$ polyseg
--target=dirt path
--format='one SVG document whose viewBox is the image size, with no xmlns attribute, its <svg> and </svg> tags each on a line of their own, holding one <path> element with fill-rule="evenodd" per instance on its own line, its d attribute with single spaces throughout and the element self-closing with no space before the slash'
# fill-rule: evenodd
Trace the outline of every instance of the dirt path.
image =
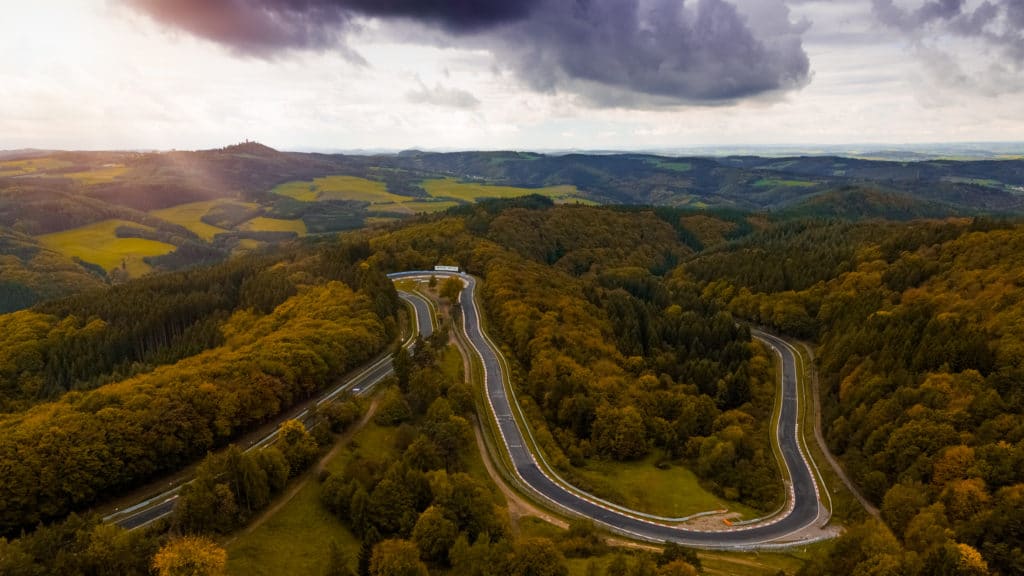
<svg viewBox="0 0 1024 576">
<path fill-rule="evenodd" d="M 815 438 L 828 463 L 854 496 L 868 513 L 876 519 L 880 519 L 879 509 L 864 497 L 847 475 L 838 460 L 831 452 L 823 436 L 821 415 L 820 386 L 817 371 L 814 366 L 815 356 L 813 347 L 809 343 L 801 342 L 808 354 L 811 365 L 810 369 L 812 376 L 812 396 L 815 414 L 814 423 L 814 432 Z"/>
<path fill-rule="evenodd" d="M 496 486 L 500 489 L 506 500 L 510 523 L 514 533 L 518 534 L 518 520 L 523 517 L 530 516 L 536 517 L 563 529 L 568 529 L 568 523 L 564 520 L 546 512 L 531 503 L 505 484 L 504 478 L 495 470 L 483 439 L 479 425 L 474 425 L 474 431 L 478 448 L 488 474 Z"/>
<path fill-rule="evenodd" d="M 519 535 L 518 520 L 523 517 L 532 516 L 564 529 L 568 529 L 568 523 L 564 520 L 548 513 L 530 502 L 509 487 L 502 476 L 495 469 L 483 438 L 479 423 L 474 423 L 473 427 L 478 449 L 487 472 L 489 476 L 505 497 L 511 528 L 514 534 Z M 456 336 L 454 327 L 450 334 L 449 343 L 458 349 L 463 362 L 463 376 L 466 381 L 470 381 L 471 366 L 468 354 Z"/>
<path fill-rule="evenodd" d="M 379 403 L 379 399 L 374 397 L 363 416 L 352 428 L 347 431 L 335 442 L 333 447 L 309 470 L 304 473 L 272 506 L 265 510 L 253 521 L 247 526 L 241 534 L 250 534 L 287 505 L 312 478 L 317 478 L 328 462 L 336 456 L 342 449 L 346 448 L 353 437 L 368 423 L 375 413 Z M 226 544 L 234 540 L 237 535 L 229 539 Z"/>
</svg>

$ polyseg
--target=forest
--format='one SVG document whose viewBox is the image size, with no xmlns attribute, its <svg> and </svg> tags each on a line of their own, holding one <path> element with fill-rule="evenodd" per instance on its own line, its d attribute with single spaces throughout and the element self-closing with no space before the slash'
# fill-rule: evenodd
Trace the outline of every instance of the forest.
<svg viewBox="0 0 1024 576">
<path fill-rule="evenodd" d="M 733 234 L 742 235 L 747 219 L 726 212 L 769 214 L 776 219 L 822 218 L 903 220 L 971 215 L 1004 215 L 1024 212 L 1020 188 L 1024 183 L 1024 159 L 896 162 L 862 158 L 818 157 L 762 158 L 748 155 L 716 158 L 675 157 L 641 154 L 542 154 L 511 152 L 432 153 L 415 151 L 371 156 L 285 152 L 249 141 L 211 150 L 156 152 L 87 152 L 19 151 L 0 154 L 0 314 L 77 292 L 76 283 L 111 285 L 148 274 L 208 265 L 311 234 L 328 234 L 396 221 L 410 215 L 472 204 L 476 200 L 559 190 L 558 202 L 653 207 L 655 211 L 683 209 L 698 217 L 709 210 L 738 226 Z M 669 218 L 669 223 L 685 235 L 687 228 Z M 690 238 L 686 245 L 700 249 Z"/>
<path fill-rule="evenodd" d="M 1012 574 L 1024 571 L 1021 489 L 1024 485 L 1024 397 L 1021 393 L 1024 298 L 1020 254 L 1024 253 L 1024 228 L 1017 222 L 982 219 L 956 219 L 903 224 L 816 222 L 755 234 L 733 245 L 699 256 L 684 266 L 686 273 L 704 281 L 704 295 L 739 316 L 818 343 L 818 368 L 825 400 L 826 439 L 863 493 L 881 509 L 881 518 L 892 532 L 868 525 L 850 530 L 829 556 L 808 567 L 807 574 L 841 574 L 870 569 L 878 573 L 933 574 Z"/>
<path fill-rule="evenodd" d="M 0 540 L 0 568 L 32 565 L 26 575 L 53 570 L 45 551 L 76 542 L 83 562 L 95 562 L 90 542 L 154 556 L 167 537 L 116 532 L 79 513 L 127 489 L 201 459 L 385 350 L 398 336 L 400 302 L 385 273 L 455 263 L 482 279 L 479 294 L 489 329 L 509 360 L 513 382 L 538 443 L 559 473 L 582 488 L 614 497 L 614 490 L 586 472 L 597 463 L 643 460 L 694 470 L 707 491 L 768 513 L 783 501 L 783 489 L 767 430 L 776 391 L 772 356 L 751 337 L 749 326 L 760 326 L 813 344 L 823 400 L 824 437 L 860 491 L 881 510 L 880 518 L 852 524 L 838 540 L 819 548 L 802 569 L 807 574 L 1012 574 L 1024 572 L 1024 346 L 1024 268 L 1024 227 L 1018 221 L 983 217 L 898 220 L 768 216 L 735 211 L 557 205 L 546 197 L 473 203 L 370 230 L 300 241 L 222 263 L 84 291 L 0 317 L 0 527 L 12 541 Z M 481 573 L 481 558 L 497 558 L 496 573 L 564 575 L 564 558 L 608 552 L 592 525 L 575 525 L 560 538 L 524 542 L 509 531 L 501 508 L 464 472 L 478 392 L 445 377 L 436 364 L 445 344 L 438 338 L 397 357 L 395 381 L 379 393 L 374 423 L 401 431 L 397 462 L 356 461 L 342 473 L 320 477 L 322 502 L 364 546 L 355 566 L 359 574 Z M 253 456 L 233 451 L 204 461 L 169 528 L 174 534 L 219 537 L 243 526 L 366 407 L 351 404 L 325 415 L 325 429 L 291 429 L 283 446 Z M 673 560 L 635 560 L 648 573 L 697 573 L 696 556 Z M 406 565 L 387 565 L 383 558 L 406 558 Z M 69 573 L 103 573 L 79 566 Z"/>
<path fill-rule="evenodd" d="M 339 244 L 293 251 L 270 258 L 241 259 L 207 269 L 155 277 L 139 282 L 41 304 L 38 308 L 3 316 L 2 393 L 0 456 L 5 472 L 0 479 L 0 527 L 7 535 L 75 512 L 163 473 L 176 470 L 293 405 L 374 356 L 390 344 L 396 334 L 397 295 L 381 271 L 356 265 L 365 246 Z"/>
</svg>

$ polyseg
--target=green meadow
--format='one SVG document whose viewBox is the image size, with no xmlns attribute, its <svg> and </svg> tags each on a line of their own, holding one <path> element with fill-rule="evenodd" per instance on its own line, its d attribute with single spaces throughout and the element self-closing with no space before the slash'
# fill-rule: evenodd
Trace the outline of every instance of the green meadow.
<svg viewBox="0 0 1024 576">
<path fill-rule="evenodd" d="M 461 182 L 453 178 L 425 180 L 422 185 L 430 196 L 437 198 L 448 198 L 464 202 L 474 202 L 482 198 L 511 198 L 534 194 L 546 196 L 556 201 L 583 201 L 575 185 L 561 185 L 538 188 L 530 188 Z"/>
<path fill-rule="evenodd" d="M 701 486 L 695 474 L 685 467 L 674 465 L 662 470 L 655 465 L 656 455 L 652 454 L 645 459 L 631 462 L 619 462 L 596 460 L 588 460 L 586 467 L 574 469 L 573 474 L 580 477 L 595 495 L 642 512 L 676 518 L 713 510 L 726 510 L 739 513 L 746 519 L 756 517 L 757 513 L 750 507 L 722 499 Z"/>
<path fill-rule="evenodd" d="M 106 166 L 89 170 L 62 174 L 63 177 L 72 179 L 86 186 L 110 182 L 124 174 L 128 169 L 122 165 L 115 165 L 113 166 Z"/>
<path fill-rule="evenodd" d="M 212 207 L 225 203 L 224 199 L 189 203 L 175 206 L 169 208 L 151 211 L 150 214 L 166 221 L 185 227 L 205 240 L 210 241 L 215 235 L 227 231 L 221 228 L 203 222 L 201 219 Z"/>
<path fill-rule="evenodd" d="M 119 226 L 152 229 L 129 221 L 115 219 L 98 222 L 70 230 L 43 235 L 36 238 L 44 245 L 69 257 L 76 257 L 84 261 L 98 265 L 108 271 L 124 266 L 130 277 L 139 277 L 149 272 L 152 268 L 143 261 L 143 257 L 167 254 L 174 250 L 176 246 L 166 243 L 142 238 L 118 238 L 115 231 Z"/>
<path fill-rule="evenodd" d="M 812 187 L 817 185 L 817 183 L 809 181 L 787 179 L 771 178 L 763 178 L 754 182 L 753 186 L 766 188 L 769 187 Z"/>
<path fill-rule="evenodd" d="M 300 236 L 305 236 L 307 233 L 307 228 L 304 221 L 300 219 L 292 219 L 292 220 L 263 217 L 257 217 L 243 223 L 239 227 L 240 230 L 248 231 L 269 232 L 295 232 Z"/>
<path fill-rule="evenodd" d="M 653 162 L 657 167 L 678 172 L 689 172 L 692 168 L 692 164 L 689 162 L 685 162 L 666 160 L 657 160 Z"/>
<path fill-rule="evenodd" d="M 369 212 L 411 215 L 421 213 L 431 213 L 445 210 L 459 204 L 453 201 L 439 200 L 441 201 L 412 201 L 396 203 L 375 204 L 368 207 Z"/>
<path fill-rule="evenodd" d="M 37 158 L 0 162 L 0 177 L 15 176 L 35 173 L 41 171 L 54 170 L 64 168 L 71 166 L 70 162 L 45 157 L 43 158 Z"/>
<path fill-rule="evenodd" d="M 387 191 L 386 185 L 382 182 L 351 176 L 334 175 L 315 179 L 311 181 L 294 181 L 279 185 L 272 190 L 273 193 L 306 202 L 312 202 L 326 200 L 350 200 L 363 201 L 375 204 L 395 203 L 407 201 L 409 197 L 393 194 Z"/>
</svg>

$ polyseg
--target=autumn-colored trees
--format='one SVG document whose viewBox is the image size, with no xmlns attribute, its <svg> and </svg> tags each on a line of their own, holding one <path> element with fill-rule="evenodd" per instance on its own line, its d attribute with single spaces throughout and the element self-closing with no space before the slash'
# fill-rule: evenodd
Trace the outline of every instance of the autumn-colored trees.
<svg viewBox="0 0 1024 576">
<path fill-rule="evenodd" d="M 492 336 L 505 347 L 522 401 L 547 458 L 570 478 L 573 465 L 585 465 L 587 458 L 639 459 L 658 449 L 669 459 L 686 459 L 696 468 L 705 439 L 736 449 L 714 452 L 721 464 L 704 469 L 727 472 L 730 477 L 709 478 L 712 488 L 767 508 L 781 497 L 763 419 L 770 410 L 774 381 L 766 356 L 718 303 L 702 294 L 700 286 L 676 266 L 699 242 L 685 243 L 679 213 L 658 214 L 638 209 L 615 210 L 557 205 L 528 199 L 507 203 L 483 203 L 462 209 L 465 218 L 441 217 L 372 239 L 374 259 L 398 269 L 432 264 L 445 249 L 469 271 L 484 278 L 478 289 Z M 729 425 L 713 426 L 723 412 L 739 409 L 757 417 L 741 421 L 744 434 L 717 438 Z M 402 403 L 391 393 L 379 421 L 402 419 Z M 407 359 L 400 358 L 400 381 L 413 392 L 418 385 L 406 376 Z M 430 382 L 420 382 L 420 392 L 430 390 Z M 406 402 L 418 403 L 414 392 Z M 430 451 L 418 451 L 429 460 Z"/>
<path fill-rule="evenodd" d="M 407 540 L 393 539 L 380 542 L 374 547 L 370 565 L 370 576 L 428 576 L 427 566 L 419 559 L 419 551 L 414 543 Z"/>
<path fill-rule="evenodd" d="M 456 412 L 448 398 L 452 390 L 462 390 L 443 373 L 437 363 L 442 350 L 434 340 L 418 343 L 415 361 L 409 361 L 409 386 L 403 391 L 396 379 L 392 381 L 378 410 L 393 410 L 384 404 L 399 406 L 403 419 L 381 418 L 378 424 L 396 427 L 395 449 L 402 455 L 397 459 L 380 460 L 378 455 L 357 453 L 349 462 L 343 474 L 328 475 L 321 485 L 321 502 L 372 549 L 369 565 L 370 573 L 389 574 L 419 573 L 424 561 L 434 566 L 449 567 L 450 553 L 458 539 L 500 541 L 508 532 L 491 491 L 477 479 L 463 472 L 467 454 L 477 448 L 465 411 Z M 432 382 L 420 391 L 417 382 Z M 463 404 L 461 410 L 472 410 L 472 403 Z"/>
<path fill-rule="evenodd" d="M 240 263 L 225 265 L 226 271 L 197 271 L 167 278 L 159 276 L 87 298 L 44 305 L 48 314 L 63 314 L 74 308 L 107 317 L 83 323 L 72 316 L 54 322 L 54 316 L 26 311 L 0 319 L 12 328 L 9 334 L 34 335 L 25 345 L 5 347 L 0 358 L 0 395 L 11 389 L 16 398 L 48 386 L 48 375 L 55 367 L 73 364 L 100 378 L 111 365 L 78 355 L 78 345 L 117 352 L 119 342 L 138 331 L 153 331 L 136 346 L 159 354 L 178 337 L 189 339 L 188 321 L 174 316 L 178 305 L 190 308 L 192 301 L 252 303 L 232 310 L 230 316 L 214 313 L 201 322 L 210 322 L 220 345 L 155 369 L 138 365 L 139 375 L 88 390 L 69 392 L 54 401 L 0 418 L 0 459 L 6 471 L 0 478 L 0 533 L 8 533 L 92 504 L 96 500 L 185 465 L 332 382 L 336 377 L 368 360 L 388 344 L 396 322 L 386 307 L 395 292 L 382 273 L 368 267 L 355 272 L 353 262 L 320 263 L 327 251 L 291 254 L 294 259 L 280 266 L 297 292 L 266 313 L 259 272 L 251 273 Z M 177 299 L 167 296 L 176 305 L 160 308 L 161 293 L 173 294 L 184 285 L 193 291 Z M 323 277 L 350 276 L 354 285 L 374 287 L 371 294 Z M 213 281 L 222 277 L 226 284 L 237 283 L 241 301 L 223 295 L 231 290 Z M 297 463 L 310 457 L 300 442 L 289 455 Z M 267 281 L 265 290 L 278 291 L 279 280 Z"/>
<path fill-rule="evenodd" d="M 1024 547 L 1024 533 L 1006 529 L 1008 515 L 997 501 L 1024 483 L 1024 446 L 1022 377 L 1024 298 L 1020 254 L 1024 253 L 1024 227 L 978 219 L 970 221 L 847 224 L 819 222 L 749 237 L 738 244 L 685 265 L 688 272 L 707 280 L 704 293 L 736 314 L 800 336 L 819 336 L 819 371 L 824 389 L 826 436 L 863 492 L 881 506 L 882 517 L 897 536 L 892 552 L 865 558 L 866 563 L 893 563 L 909 574 L 984 573 L 983 564 L 996 573 L 1016 573 L 1024 569 L 1017 556 Z M 827 266 L 811 264 L 806 282 L 763 282 L 780 257 L 799 262 L 826 249 L 833 254 Z M 748 254 L 762 245 L 762 238 L 770 238 L 776 252 L 759 263 Z"/>
<path fill-rule="evenodd" d="M 651 220 L 637 208 L 628 216 L 614 211 L 524 203 L 504 211 L 487 204 L 464 208 L 465 221 L 437 220 L 443 232 L 432 237 L 430 222 L 375 241 L 381 261 L 412 262 L 452 246 L 468 270 L 485 278 L 479 289 L 491 332 L 506 349 L 521 402 L 550 461 L 571 478 L 571 466 L 592 457 L 635 458 L 656 449 L 685 460 L 720 492 L 763 504 L 772 501 L 774 469 L 763 426 L 774 388 L 769 362 L 732 319 L 738 316 L 800 338 L 817 339 L 828 440 L 862 490 L 883 507 L 884 518 L 898 531 L 892 557 L 901 563 L 908 551 L 930 562 L 973 557 L 958 546 L 970 546 L 994 570 L 1011 573 L 1024 569 L 1015 562 L 1023 541 L 1008 515 L 994 512 L 1024 481 L 1024 439 L 1019 424 L 1024 408 L 1024 346 L 1020 253 L 1024 253 L 1024 228 L 989 221 L 851 222 L 808 219 L 784 222 L 748 217 L 722 223 L 718 235 L 745 223 L 745 236 L 730 244 L 711 238 L 707 220 L 698 220 L 712 247 L 684 262 L 688 250 L 703 244 L 662 236 L 671 227 L 686 228 L 682 215 Z M 643 434 L 619 434 L 608 422 L 632 423 L 634 408 L 643 423 Z"/>
<path fill-rule="evenodd" d="M 7 576 L 38 576 L 56 574 L 86 574 L 100 576 L 146 576 L 151 574 L 151 560 L 160 546 L 157 535 L 140 531 L 128 531 L 114 525 L 100 524 L 97 517 L 84 518 L 73 514 L 64 521 L 48 526 L 39 526 L 31 533 L 10 541 L 0 537 L 0 574 Z"/>
<path fill-rule="evenodd" d="M 185 536 L 171 541 L 159 550 L 153 560 L 153 567 L 160 576 L 223 576 L 226 572 L 227 555 L 225 550 L 209 539 L 196 536 Z"/>
</svg>

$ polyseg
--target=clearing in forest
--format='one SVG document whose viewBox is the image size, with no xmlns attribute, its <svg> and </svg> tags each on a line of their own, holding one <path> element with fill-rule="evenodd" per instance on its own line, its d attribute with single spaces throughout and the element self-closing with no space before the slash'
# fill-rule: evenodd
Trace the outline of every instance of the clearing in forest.
<svg viewBox="0 0 1024 576">
<path fill-rule="evenodd" d="M 36 237 L 43 245 L 67 256 L 98 265 L 108 272 L 123 265 L 129 276 L 135 278 L 147 273 L 152 269 L 142 258 L 149 256 L 156 256 L 169 253 L 175 249 L 174 245 L 158 241 L 140 238 L 119 238 L 116 233 L 117 228 L 123 226 L 151 230 L 151 228 L 130 221 L 113 219 L 98 222 L 70 230 L 43 235 Z"/>
<path fill-rule="evenodd" d="M 421 184 L 430 196 L 438 198 L 449 198 L 465 202 L 474 202 L 482 198 L 511 198 L 534 194 L 539 194 L 560 202 L 576 201 L 586 203 L 592 203 L 581 198 L 575 185 L 561 185 L 538 188 L 530 188 L 461 182 L 453 178 L 436 179 L 426 180 Z"/>
<path fill-rule="evenodd" d="M 393 194 L 388 191 L 386 185 L 382 182 L 351 176 L 335 175 L 315 179 L 311 181 L 294 181 L 279 185 L 272 190 L 273 193 L 306 202 L 312 202 L 328 200 L 349 200 L 364 201 L 373 204 L 395 203 L 409 201 L 410 197 Z"/>
</svg>

